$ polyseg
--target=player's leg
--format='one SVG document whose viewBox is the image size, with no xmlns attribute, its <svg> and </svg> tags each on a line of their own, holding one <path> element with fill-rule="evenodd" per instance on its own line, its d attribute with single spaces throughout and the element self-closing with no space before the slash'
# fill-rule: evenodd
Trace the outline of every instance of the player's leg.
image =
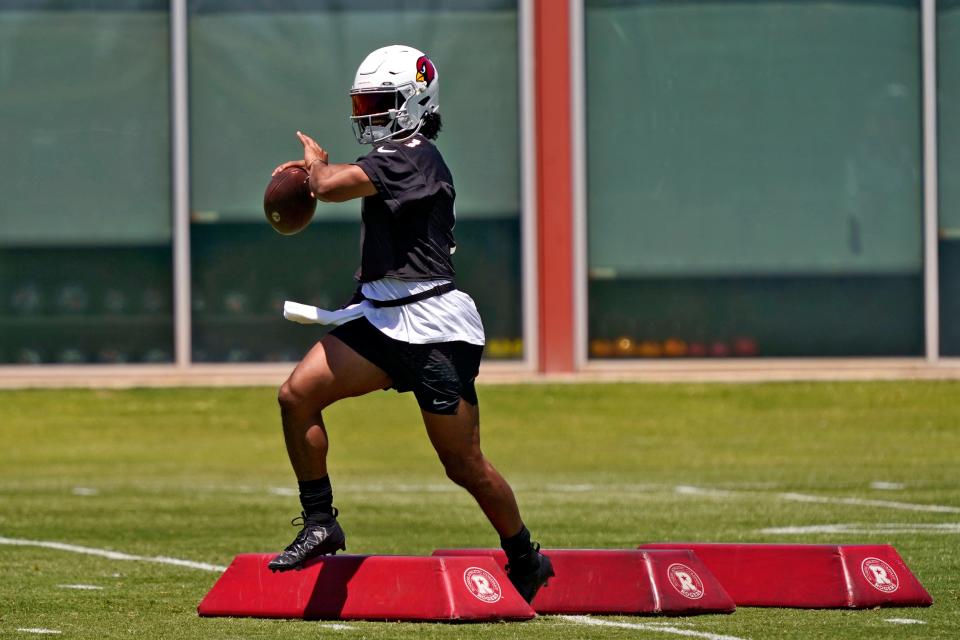
<svg viewBox="0 0 960 640">
<path fill-rule="evenodd" d="M 479 407 L 460 399 L 456 414 L 444 415 L 421 410 L 428 435 L 449 478 L 455 483 L 467 490 L 477 501 L 481 509 L 502 538 L 508 538 L 520 531 L 523 525 L 515 497 L 509 484 L 485 457 L 480 449 L 479 426 Z"/>
<path fill-rule="evenodd" d="M 361 395 L 391 386 L 391 380 L 384 371 L 361 356 L 334 335 L 327 335 L 311 349 L 280 388 L 278 396 L 287 451 L 298 481 L 308 481 L 323 477 L 327 474 L 326 462 L 328 439 L 321 411 L 338 400 Z"/>
<path fill-rule="evenodd" d="M 539 553 L 539 545 L 531 542 L 530 533 L 524 525 L 511 487 L 483 454 L 480 445 L 478 406 L 461 398 L 454 414 L 433 413 L 420 408 L 428 435 L 449 478 L 472 495 L 500 536 L 502 545 L 508 557 L 508 574 L 515 587 L 528 602 L 553 573 L 550 561 Z"/>
<path fill-rule="evenodd" d="M 334 335 L 328 335 L 312 348 L 281 387 L 278 396 L 287 451 L 298 481 L 302 506 L 303 528 L 291 544 L 267 565 L 273 571 L 284 571 L 299 567 L 307 559 L 345 549 L 345 535 L 336 520 L 336 511 L 332 505 L 332 490 L 326 468 L 328 441 L 322 411 L 337 400 L 360 395 L 390 386 L 391 380 L 385 372 L 361 356 Z"/>
</svg>

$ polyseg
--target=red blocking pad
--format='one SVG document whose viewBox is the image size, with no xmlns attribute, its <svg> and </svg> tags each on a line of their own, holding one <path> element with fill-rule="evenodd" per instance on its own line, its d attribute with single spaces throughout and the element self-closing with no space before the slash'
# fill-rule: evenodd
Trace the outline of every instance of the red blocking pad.
<svg viewBox="0 0 960 640">
<path fill-rule="evenodd" d="M 574 549 L 542 550 L 552 563 L 556 574 L 537 594 L 531 603 L 538 614 L 671 614 L 728 613 L 736 610 L 733 601 L 720 584 L 694 553 L 686 550 L 654 551 Z M 445 549 L 434 551 L 434 556 L 474 556 L 483 554 L 495 559 L 501 567 L 506 563 L 505 553 L 497 549 Z"/>
<path fill-rule="evenodd" d="M 863 545 L 659 543 L 640 545 L 642 550 L 667 549 L 693 550 L 724 587 L 738 606 L 792 607 L 799 608 L 870 608 L 880 606 L 930 606 L 934 601 L 908 568 L 895 549 L 889 545 Z"/>
<path fill-rule="evenodd" d="M 236 557 L 198 607 L 200 616 L 221 616 L 349 620 L 462 621 L 523 620 L 534 618 L 535 612 L 516 591 L 502 570 L 488 557 L 457 558 L 347 555 L 321 557 L 301 569 L 282 573 L 272 573 L 266 566 L 275 554 L 243 554 Z"/>
</svg>

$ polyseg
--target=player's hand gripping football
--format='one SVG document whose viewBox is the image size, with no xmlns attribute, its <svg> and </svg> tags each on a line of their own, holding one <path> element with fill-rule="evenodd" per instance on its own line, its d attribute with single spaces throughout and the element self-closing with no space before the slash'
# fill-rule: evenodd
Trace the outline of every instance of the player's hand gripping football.
<svg viewBox="0 0 960 640">
<path fill-rule="evenodd" d="M 304 148 L 304 159 L 285 162 L 274 169 L 272 173 L 273 176 L 290 167 L 301 167 L 309 172 L 311 167 L 314 162 L 321 162 L 324 164 L 328 164 L 329 155 L 315 140 L 298 130 L 297 135 Z"/>
</svg>

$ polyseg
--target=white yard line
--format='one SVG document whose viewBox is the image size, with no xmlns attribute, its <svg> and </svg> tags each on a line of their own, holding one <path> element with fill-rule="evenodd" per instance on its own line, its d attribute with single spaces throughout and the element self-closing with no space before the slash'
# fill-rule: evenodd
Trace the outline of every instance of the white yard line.
<svg viewBox="0 0 960 640">
<path fill-rule="evenodd" d="M 17 630 L 18 632 L 38 634 L 61 634 L 63 631 L 53 629 L 39 628 L 18 628 Z"/>
<path fill-rule="evenodd" d="M 731 490 L 707 488 L 701 487 L 682 485 L 678 485 L 674 487 L 674 492 L 683 495 L 688 495 L 723 498 L 736 496 L 739 493 Z M 740 493 L 748 493 L 746 492 L 738 492 Z"/>
<path fill-rule="evenodd" d="M 459 492 L 463 490 L 459 487 L 451 482 L 447 483 L 396 483 L 346 484 L 338 485 L 337 490 L 342 494 L 343 492 L 360 493 L 436 493 Z"/>
<path fill-rule="evenodd" d="M 960 513 L 960 507 L 932 504 L 911 503 L 907 502 L 848 497 L 822 496 L 792 492 L 785 492 L 773 494 L 753 491 L 720 489 L 683 485 L 676 485 L 673 490 L 676 494 L 716 498 L 748 498 L 755 499 L 759 496 L 767 496 L 772 495 L 782 500 L 800 502 L 872 507 L 921 512 L 946 513 Z"/>
<path fill-rule="evenodd" d="M 81 546 L 50 541 L 41 541 L 0 537 L 0 545 L 25 546 L 45 548 L 87 555 L 102 557 L 113 560 L 134 561 L 164 564 L 209 571 L 222 572 L 226 570 L 224 566 L 160 556 L 143 556 L 102 549 Z"/>
<path fill-rule="evenodd" d="M 583 484 L 548 484 L 544 487 L 547 492 L 570 492 L 574 493 L 581 492 L 589 492 L 597 490 L 597 485 L 593 484 L 585 483 Z"/>
<path fill-rule="evenodd" d="M 671 485 L 661 484 L 610 484 L 578 483 L 548 483 L 543 485 L 529 485 L 517 484 L 513 487 L 515 491 L 526 493 L 582 493 L 596 491 L 624 493 L 642 493 L 672 491 Z M 459 493 L 464 490 L 451 482 L 443 483 L 342 483 L 337 486 L 338 492 L 359 493 Z M 272 495 L 283 496 L 298 496 L 297 489 L 284 487 L 270 487 L 265 490 Z M 243 493 L 258 492 L 245 487 Z M 223 490 L 218 487 L 209 490 Z"/>
<path fill-rule="evenodd" d="M 578 624 L 593 626 L 598 626 L 631 629 L 670 634 L 689 637 L 702 638 L 708 640 L 745 640 L 736 636 L 723 635 L 686 629 L 661 623 L 640 623 L 608 621 L 586 616 L 574 616 L 562 615 L 557 617 L 564 620 Z"/>
<path fill-rule="evenodd" d="M 960 513 L 960 507 L 930 504 L 922 504 L 883 500 L 865 499 L 846 497 L 838 497 L 820 496 L 796 493 L 779 493 L 781 499 L 801 502 L 838 504 L 856 506 L 863 506 L 922 512 L 951 513 Z"/>
<path fill-rule="evenodd" d="M 915 619 L 903 618 L 889 618 L 884 621 L 895 624 L 909 625 L 916 624 L 926 624 L 926 622 L 919 620 Z"/>
<path fill-rule="evenodd" d="M 77 590 L 102 590 L 105 588 L 101 586 L 82 584 L 61 584 L 57 587 L 59 588 Z"/>
<path fill-rule="evenodd" d="M 891 491 L 902 490 L 907 486 L 903 483 L 895 482 L 879 481 L 875 481 L 870 483 L 870 488 L 878 490 L 886 490 Z"/>
<path fill-rule="evenodd" d="M 738 495 L 758 495 L 764 491 L 782 488 L 778 483 L 753 482 L 723 483 L 714 488 L 707 486 L 691 486 L 656 483 L 561 482 L 557 483 L 531 484 L 518 483 L 513 486 L 515 490 L 530 493 L 582 493 L 591 491 L 621 493 L 643 493 L 672 492 L 723 497 Z M 93 496 L 102 494 L 104 490 L 113 491 L 136 491 L 152 493 L 187 492 L 194 495 L 198 493 L 266 494 L 284 497 L 298 496 L 297 486 L 243 485 L 190 485 L 131 482 L 112 485 L 107 488 L 74 487 L 69 490 L 76 496 Z M 381 482 L 340 483 L 337 490 L 360 493 L 435 493 L 462 492 L 461 488 L 451 482 L 428 482 L 418 483 L 385 481 Z M 60 489 L 43 484 L 21 483 L 0 483 L 0 490 L 20 491 L 28 488 L 45 490 Z"/>
<path fill-rule="evenodd" d="M 759 533 L 771 535 L 839 534 L 901 534 L 905 533 L 948 534 L 960 534 L 960 522 L 931 524 L 927 523 L 844 523 L 802 526 L 777 527 L 765 528 L 758 530 Z"/>
<path fill-rule="evenodd" d="M 582 493 L 596 491 L 636 493 L 645 493 L 672 490 L 671 485 L 661 484 L 622 484 L 568 483 L 548 483 L 543 485 L 529 485 L 517 484 L 513 486 L 515 491 L 530 493 Z M 445 483 L 341 483 L 337 488 L 339 492 L 360 493 L 438 493 L 461 492 L 461 488 L 451 482 Z M 293 487 L 270 487 L 265 490 L 272 495 L 283 496 L 295 496 L 299 493 Z M 263 491 L 243 486 L 241 493 L 257 493 Z M 211 491 L 224 490 L 220 487 L 211 487 Z"/>
</svg>

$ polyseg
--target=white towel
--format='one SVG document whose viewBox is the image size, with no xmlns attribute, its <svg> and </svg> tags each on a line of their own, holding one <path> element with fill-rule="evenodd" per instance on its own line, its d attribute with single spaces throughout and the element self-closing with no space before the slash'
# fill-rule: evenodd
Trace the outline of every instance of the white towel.
<svg viewBox="0 0 960 640">
<path fill-rule="evenodd" d="M 334 311 L 325 310 L 313 306 L 285 300 L 283 314 L 285 319 L 302 324 L 317 324 L 338 326 L 352 320 L 362 317 L 366 308 L 371 306 L 366 300 Z"/>
</svg>

